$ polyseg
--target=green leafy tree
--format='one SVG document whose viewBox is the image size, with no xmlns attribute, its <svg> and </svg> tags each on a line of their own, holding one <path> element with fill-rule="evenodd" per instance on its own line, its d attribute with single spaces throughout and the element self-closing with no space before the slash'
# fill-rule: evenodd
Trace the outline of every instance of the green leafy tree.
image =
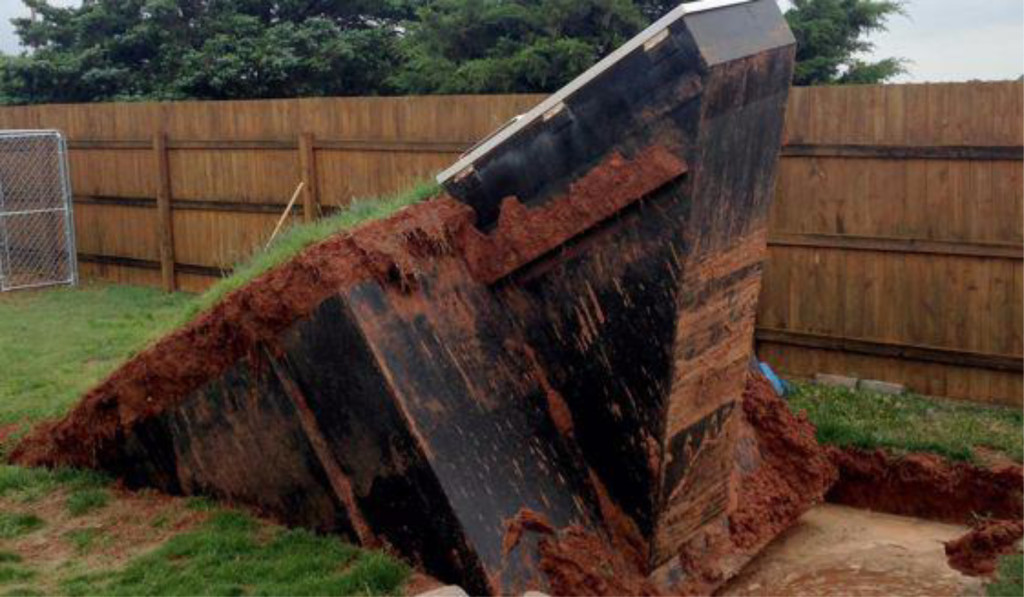
<svg viewBox="0 0 1024 597">
<path fill-rule="evenodd" d="M 881 83 L 905 72 L 904 61 L 898 58 L 887 58 L 876 61 L 867 61 L 859 57 L 875 47 L 866 39 L 869 34 L 884 30 L 887 19 L 902 12 L 902 2 L 898 0 L 793 0 L 793 5 L 786 13 L 786 18 L 797 41 L 797 48 L 794 84 L 801 85 L 862 83 Z"/>
<path fill-rule="evenodd" d="M 647 22 L 632 0 L 434 0 L 418 11 L 418 20 L 408 24 L 409 35 L 404 40 L 404 66 L 391 82 L 405 93 L 483 93 L 548 92 L 559 88 L 640 30 Z"/>
<path fill-rule="evenodd" d="M 10 103 L 81 102 L 117 99 L 232 98 L 292 97 L 306 95 L 365 95 L 389 91 L 386 80 L 398 64 L 399 22 L 412 16 L 419 0 L 84 0 L 79 7 L 52 7 L 44 0 L 23 0 L 36 13 L 36 19 L 13 19 L 16 31 L 27 50 L 20 56 L 0 57 L 0 98 Z"/>
</svg>

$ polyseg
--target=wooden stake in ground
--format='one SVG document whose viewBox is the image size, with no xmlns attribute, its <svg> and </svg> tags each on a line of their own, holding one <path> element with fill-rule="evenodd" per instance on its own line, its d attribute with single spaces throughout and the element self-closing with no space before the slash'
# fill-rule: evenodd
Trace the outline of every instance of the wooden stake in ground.
<svg viewBox="0 0 1024 597">
<path fill-rule="evenodd" d="M 296 188 L 291 198 L 276 225 L 271 235 L 266 244 L 268 248 L 280 230 L 289 215 L 305 184 L 305 182 L 300 182 Z"/>
</svg>

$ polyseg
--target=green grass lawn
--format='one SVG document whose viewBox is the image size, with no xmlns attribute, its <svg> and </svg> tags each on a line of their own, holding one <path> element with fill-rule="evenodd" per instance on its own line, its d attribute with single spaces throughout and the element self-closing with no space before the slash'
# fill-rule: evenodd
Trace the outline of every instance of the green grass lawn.
<svg viewBox="0 0 1024 597">
<path fill-rule="evenodd" d="M 87 285 L 82 287 L 8 293 L 0 295 L 0 362 L 4 372 L 0 377 L 0 425 L 35 421 L 63 414 L 86 390 L 158 335 L 169 330 L 184 309 L 194 298 L 181 294 L 169 295 L 154 289 L 107 285 Z"/>
<path fill-rule="evenodd" d="M 816 425 L 818 440 L 823 443 L 869 449 L 880 448 L 906 452 L 933 452 L 954 460 L 978 460 L 980 448 L 998 453 L 1017 462 L 1024 461 L 1023 417 L 1020 409 L 922 397 L 913 394 L 891 395 L 819 385 L 796 383 L 795 391 L 788 399 L 792 409 L 806 411 L 810 420 Z"/>
</svg>

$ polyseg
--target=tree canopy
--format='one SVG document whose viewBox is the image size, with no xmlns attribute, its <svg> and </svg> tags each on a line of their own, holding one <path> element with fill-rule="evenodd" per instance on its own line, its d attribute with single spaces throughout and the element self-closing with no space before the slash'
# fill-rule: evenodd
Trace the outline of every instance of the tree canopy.
<svg viewBox="0 0 1024 597">
<path fill-rule="evenodd" d="M 561 86 L 677 4 L 675 0 L 83 0 L 79 7 L 53 7 L 44 0 L 22 0 L 36 16 L 12 20 L 24 50 L 19 56 L 0 55 L 0 103 L 81 102 L 146 99 L 221 99 L 431 93 L 551 92 Z M 786 15 L 798 41 L 796 84 L 821 84 L 883 81 L 902 71 L 902 61 L 892 58 L 870 63 L 860 57 L 872 47 L 866 36 L 883 28 L 887 18 L 901 10 L 899 0 L 795 0 Z"/>
<path fill-rule="evenodd" d="M 78 7 L 52 7 L 44 0 L 22 0 L 36 13 L 36 18 L 13 19 L 15 29 L 27 51 L 21 56 L 4 58 L 0 70 L 0 92 L 8 102 L 84 102 L 114 99 L 253 98 L 337 94 L 368 94 L 388 92 L 386 80 L 397 64 L 398 23 L 413 16 L 416 0 L 86 0 Z"/>
<path fill-rule="evenodd" d="M 796 66 L 794 76 L 794 85 L 865 83 L 877 83 L 886 81 L 905 71 L 904 61 L 898 58 L 886 58 L 872 62 L 860 58 L 875 47 L 867 38 L 869 34 L 883 30 L 888 18 L 902 12 L 902 2 L 898 0 L 793 0 L 793 6 L 785 15 L 797 42 Z"/>
<path fill-rule="evenodd" d="M 529 0 L 514 2 L 503 0 L 436 0 L 421 9 L 408 37 L 403 45 L 404 57 L 403 68 L 392 80 L 396 87 L 410 93 L 546 92 L 559 88 L 644 27 L 646 20 L 631 0 Z"/>
</svg>

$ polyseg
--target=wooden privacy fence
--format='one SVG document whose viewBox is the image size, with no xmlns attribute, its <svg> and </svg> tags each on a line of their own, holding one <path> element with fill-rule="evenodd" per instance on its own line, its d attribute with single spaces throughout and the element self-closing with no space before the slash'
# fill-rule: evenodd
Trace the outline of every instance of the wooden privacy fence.
<svg viewBox="0 0 1024 597">
<path fill-rule="evenodd" d="M 1022 241 L 1022 92 L 1020 82 L 807 88 L 793 89 L 772 220 L 771 253 L 759 312 L 759 354 L 785 373 L 800 375 L 829 372 L 902 382 L 922 393 L 1020 405 L 1022 394 Z M 530 109 L 542 96 L 451 96 L 406 98 L 337 98 L 255 101 L 68 105 L 1 108 L 0 128 L 57 128 L 68 136 L 82 275 L 199 291 L 265 240 L 298 183 L 305 183 L 296 217 L 308 218 L 362 198 L 395 192 L 449 165 L 463 150 L 512 116 Z"/>
<path fill-rule="evenodd" d="M 1022 138 L 1024 134 L 1024 86 L 1017 82 L 847 87 L 794 89 L 787 116 L 787 140 L 771 216 L 770 256 L 760 302 L 757 336 L 760 356 L 792 375 L 828 372 L 901 382 L 921 393 L 1021 405 L 1022 401 L 1022 273 L 1024 212 L 1022 208 Z"/>
</svg>

